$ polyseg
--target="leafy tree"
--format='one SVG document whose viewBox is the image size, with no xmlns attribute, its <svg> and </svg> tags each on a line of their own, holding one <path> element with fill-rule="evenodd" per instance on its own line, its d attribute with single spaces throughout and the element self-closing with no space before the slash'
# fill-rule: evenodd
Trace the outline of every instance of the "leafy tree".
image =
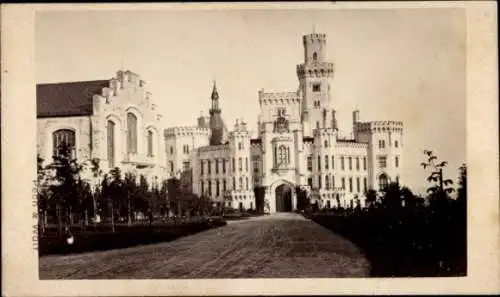
<svg viewBox="0 0 500 297">
<path fill-rule="evenodd" d="M 366 193 L 366 203 L 370 209 L 374 207 L 377 200 L 377 193 L 375 190 L 371 189 L 369 189 Z"/>
<path fill-rule="evenodd" d="M 107 189 L 106 198 L 107 198 L 111 216 L 112 231 L 115 232 L 115 212 L 120 203 L 122 199 L 121 198 L 123 194 L 123 187 L 122 174 L 120 168 L 116 167 L 110 171 L 109 181 L 106 181 L 106 191 Z"/>
<path fill-rule="evenodd" d="M 57 154 L 53 158 L 53 163 L 48 167 L 55 170 L 55 175 L 51 187 L 51 191 L 54 195 L 57 210 L 58 226 L 59 234 L 62 235 L 62 228 L 63 220 L 66 227 L 71 223 L 72 217 L 72 208 L 75 204 L 75 200 L 78 200 L 79 195 L 78 190 L 78 184 L 80 180 L 79 176 L 83 166 L 77 162 L 76 158 L 73 158 L 72 147 L 63 142 L 57 149 Z"/>
<path fill-rule="evenodd" d="M 434 155 L 432 151 L 424 150 L 424 153 L 427 157 L 427 162 L 422 162 L 421 165 L 424 169 L 430 169 L 431 172 L 427 179 L 430 184 L 428 189 L 429 197 L 431 201 L 439 204 L 446 202 L 448 200 L 449 196 L 454 190 L 451 186 L 453 185 L 453 181 L 450 179 L 445 179 L 443 176 L 443 168 L 446 167 L 447 163 L 446 161 L 439 162 L 437 156 Z"/>
<path fill-rule="evenodd" d="M 309 203 L 309 198 L 307 194 L 307 191 L 299 186 L 296 187 L 297 203 L 297 209 L 300 210 L 305 210 L 308 208 L 310 201 Z"/>
</svg>

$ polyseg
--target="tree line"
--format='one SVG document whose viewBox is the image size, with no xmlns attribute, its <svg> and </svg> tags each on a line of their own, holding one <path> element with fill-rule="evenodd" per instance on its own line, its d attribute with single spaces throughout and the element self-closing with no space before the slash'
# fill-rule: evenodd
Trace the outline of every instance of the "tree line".
<svg viewBox="0 0 500 297">
<path fill-rule="evenodd" d="M 72 156 L 72 148 L 64 143 L 57 148 L 57 153 L 50 164 L 43 166 L 44 160 L 37 155 L 37 189 L 39 226 L 42 235 L 49 226 L 56 224 L 59 235 L 76 224 L 83 228 L 100 224 L 107 223 L 114 232 L 116 223 L 125 223 L 130 226 L 138 221 L 152 220 L 156 217 L 165 217 L 197 216 L 213 214 L 214 210 L 212 203 L 208 197 L 199 197 L 193 194 L 182 190 L 178 179 L 172 178 L 150 184 L 144 175 L 137 176 L 130 172 L 124 172 L 118 167 L 112 168 L 108 173 L 101 170 L 97 159 L 90 160 L 90 168 L 94 181 L 93 186 L 89 181 L 82 178 L 82 172 L 86 164 L 80 162 Z"/>
</svg>

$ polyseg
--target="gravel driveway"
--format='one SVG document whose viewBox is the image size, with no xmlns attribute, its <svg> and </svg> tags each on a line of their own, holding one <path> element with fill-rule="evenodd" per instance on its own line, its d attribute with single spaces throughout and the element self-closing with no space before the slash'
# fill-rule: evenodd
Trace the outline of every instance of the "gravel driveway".
<svg viewBox="0 0 500 297">
<path fill-rule="evenodd" d="M 40 279 L 164 279 L 229 278 L 308 278 L 331 277 L 368 277 L 370 265 L 356 246 L 350 242 L 315 223 L 293 213 L 279 214 L 231 222 L 226 226 L 196 234 L 169 242 L 123 249 L 64 256 L 45 256 L 40 258 Z"/>
</svg>

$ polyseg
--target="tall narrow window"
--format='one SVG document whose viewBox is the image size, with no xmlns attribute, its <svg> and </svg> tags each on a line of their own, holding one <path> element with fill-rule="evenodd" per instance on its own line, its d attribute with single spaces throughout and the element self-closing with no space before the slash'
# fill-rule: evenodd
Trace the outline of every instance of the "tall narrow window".
<svg viewBox="0 0 500 297">
<path fill-rule="evenodd" d="M 236 170 L 235 159 L 233 156 L 232 161 L 232 167 L 234 173 Z"/>
<path fill-rule="evenodd" d="M 322 176 L 320 175 L 318 175 L 318 188 L 321 189 L 322 187 Z"/>
<path fill-rule="evenodd" d="M 341 163 L 341 170 L 344 170 L 345 168 L 344 156 L 342 156 L 340 157 Z"/>
<path fill-rule="evenodd" d="M 175 171 L 174 170 L 174 165 L 173 161 L 169 161 L 170 169 L 171 172 Z"/>
<path fill-rule="evenodd" d="M 108 167 L 110 168 L 114 168 L 115 166 L 115 124 L 114 122 L 109 120 L 107 123 L 107 149 Z"/>
<path fill-rule="evenodd" d="M 399 142 L 396 140 L 394 144 L 396 149 L 397 148 L 399 147 Z"/>
<path fill-rule="evenodd" d="M 379 166 L 381 168 L 386 168 L 387 166 L 387 157 L 385 156 L 378 156 Z"/>
<path fill-rule="evenodd" d="M 313 184 L 313 180 L 310 176 L 308 179 L 308 186 L 312 188 Z"/>
<path fill-rule="evenodd" d="M 242 172 L 242 158 L 240 158 L 242 157 L 238 158 L 238 164 L 239 172 Z"/>
<path fill-rule="evenodd" d="M 366 170 L 367 170 L 367 159 L 365 156 L 363 159 L 363 169 Z"/>
<path fill-rule="evenodd" d="M 246 157 L 245 160 L 245 171 L 248 172 L 248 157 Z"/>
<path fill-rule="evenodd" d="M 216 180 L 216 197 L 219 197 L 220 195 L 220 184 L 219 180 Z"/>
<path fill-rule="evenodd" d="M 278 156 L 277 165 L 285 165 L 289 163 L 289 150 L 286 146 L 282 145 L 278 148 Z"/>
<path fill-rule="evenodd" d="M 332 188 L 335 188 L 335 177 L 336 176 L 332 175 Z"/>
<path fill-rule="evenodd" d="M 223 183 L 223 193 L 225 193 L 227 189 L 226 181 L 224 178 Z"/>
<path fill-rule="evenodd" d="M 329 159 L 327 155 L 325 155 L 325 169 L 328 170 L 329 168 Z"/>
<path fill-rule="evenodd" d="M 202 160 L 200 160 L 200 175 L 203 175 L 204 173 L 204 161 Z"/>
<path fill-rule="evenodd" d="M 357 193 L 360 193 L 361 191 L 360 187 L 361 187 L 360 183 L 360 179 L 358 176 L 356 179 L 356 185 Z"/>
<path fill-rule="evenodd" d="M 363 186 L 365 187 L 363 187 L 366 192 L 367 190 L 367 179 L 365 176 L 363 180 Z"/>
<path fill-rule="evenodd" d="M 359 171 L 360 169 L 360 162 L 359 157 L 356 157 L 356 170 Z"/>
<path fill-rule="evenodd" d="M 226 159 L 223 159 L 222 162 L 222 170 L 224 175 L 226 172 Z"/>
<path fill-rule="evenodd" d="M 321 169 L 321 159 L 319 155 L 317 158 L 317 164 L 318 162 L 317 167 L 319 172 Z"/>
<path fill-rule="evenodd" d="M 308 171 L 312 171 L 313 169 L 313 159 L 312 155 L 308 155 L 307 160 L 307 169 Z"/>
<path fill-rule="evenodd" d="M 352 170 L 352 157 L 348 157 L 349 170 Z"/>
<path fill-rule="evenodd" d="M 395 158 L 395 167 L 399 167 L 399 158 L 397 155 Z"/>
<path fill-rule="evenodd" d="M 352 194 L 353 190 L 353 181 L 351 177 L 349 179 L 349 190 Z"/>
<path fill-rule="evenodd" d="M 242 190 L 243 188 L 243 179 L 241 176 L 239 179 L 239 189 Z"/>
<path fill-rule="evenodd" d="M 211 160 L 207 160 L 207 174 L 210 175 L 211 173 Z"/>
<path fill-rule="evenodd" d="M 137 117 L 132 113 L 127 113 L 127 152 L 130 153 L 137 153 L 138 140 L 137 137 Z"/>
<path fill-rule="evenodd" d="M 153 157 L 153 133 L 152 131 L 148 131 L 147 133 L 148 147 L 147 153 L 148 157 Z"/>
<path fill-rule="evenodd" d="M 331 168 L 334 169 L 335 167 L 335 163 L 334 158 L 335 160 L 334 156 L 332 156 L 331 161 Z"/>
<path fill-rule="evenodd" d="M 248 177 L 245 178 L 246 190 L 249 190 L 249 182 Z"/>
<path fill-rule="evenodd" d="M 343 188 L 345 190 L 346 189 L 345 184 L 345 179 L 343 176 L 341 179 L 342 190 Z"/>
<path fill-rule="evenodd" d="M 328 142 L 326 139 L 324 142 L 324 147 L 327 148 L 328 148 Z"/>
<path fill-rule="evenodd" d="M 215 174 L 218 174 L 219 172 L 219 160 L 217 159 L 215 159 Z"/>
<path fill-rule="evenodd" d="M 61 129 L 53 132 L 53 155 L 58 156 L 62 154 L 65 155 L 70 154 L 66 157 L 75 157 L 76 142 L 75 131 L 68 129 Z M 67 149 L 67 151 L 63 151 L 63 149 Z"/>
<path fill-rule="evenodd" d="M 317 54 L 315 51 L 313 54 L 313 61 L 317 61 Z"/>
<path fill-rule="evenodd" d="M 325 175 L 325 185 L 326 189 L 330 189 L 330 187 L 329 176 L 327 175 Z"/>
<path fill-rule="evenodd" d="M 386 175 L 385 174 L 381 174 L 379 177 L 379 190 L 383 190 L 387 188 L 389 181 L 388 183 L 388 179 Z"/>
<path fill-rule="evenodd" d="M 201 181 L 201 193 L 202 195 L 205 194 L 204 183 L 204 181 Z"/>
<path fill-rule="evenodd" d="M 233 177 L 233 190 L 236 190 L 236 179 L 237 178 Z"/>
</svg>

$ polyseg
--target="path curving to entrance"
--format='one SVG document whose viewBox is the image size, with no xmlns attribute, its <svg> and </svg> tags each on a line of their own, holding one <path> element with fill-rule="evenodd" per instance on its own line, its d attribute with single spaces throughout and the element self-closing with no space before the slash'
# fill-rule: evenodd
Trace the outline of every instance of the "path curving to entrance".
<svg viewBox="0 0 500 297">
<path fill-rule="evenodd" d="M 48 256 L 40 258 L 40 279 L 189 279 L 212 278 L 310 278 L 333 277 L 369 277 L 370 265 L 357 247 L 352 243 L 321 226 L 295 213 L 278 213 L 273 215 L 269 215 L 231 223 L 223 227 L 196 234 L 170 242 L 124 249 L 65 256 Z"/>
</svg>

